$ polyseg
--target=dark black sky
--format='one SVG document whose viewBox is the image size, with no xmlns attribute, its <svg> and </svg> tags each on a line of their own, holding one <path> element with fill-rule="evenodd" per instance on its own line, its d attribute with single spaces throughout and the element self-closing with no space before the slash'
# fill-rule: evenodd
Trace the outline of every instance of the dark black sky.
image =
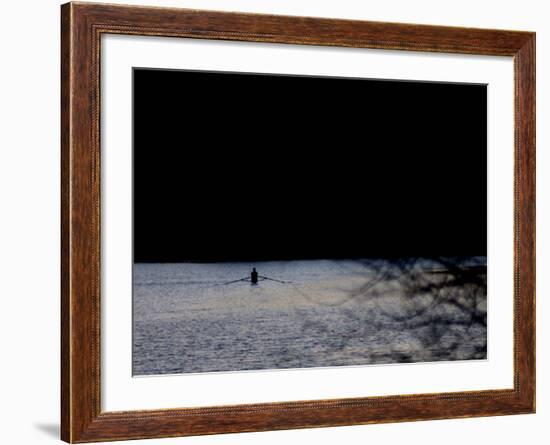
<svg viewBox="0 0 550 445">
<path fill-rule="evenodd" d="M 487 194 L 486 177 L 486 86 L 478 85 L 387 81 L 134 69 L 134 262 L 217 261 L 394 256 L 486 255 Z"/>
</svg>

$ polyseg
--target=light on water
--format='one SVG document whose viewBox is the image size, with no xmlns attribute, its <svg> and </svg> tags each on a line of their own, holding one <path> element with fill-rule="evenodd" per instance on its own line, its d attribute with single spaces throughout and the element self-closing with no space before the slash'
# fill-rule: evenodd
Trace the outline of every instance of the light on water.
<svg viewBox="0 0 550 445">
<path fill-rule="evenodd" d="M 164 264 L 134 264 L 133 325 L 133 375 L 143 375 L 356 365 L 449 360 L 486 359 L 486 257 L 476 257 L 444 265 L 426 260 L 402 263 L 379 260 L 318 260 L 277 262 L 200 264 L 192 263 Z M 252 267 L 256 267 L 260 275 L 278 280 L 260 280 L 255 286 L 246 281 L 234 281 L 250 275 Z"/>
</svg>

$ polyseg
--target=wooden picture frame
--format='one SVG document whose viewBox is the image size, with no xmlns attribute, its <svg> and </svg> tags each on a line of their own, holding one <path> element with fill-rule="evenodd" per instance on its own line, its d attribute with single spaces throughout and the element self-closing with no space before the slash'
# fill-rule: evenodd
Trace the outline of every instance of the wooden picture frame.
<svg viewBox="0 0 550 445">
<path fill-rule="evenodd" d="M 530 413 L 535 412 L 535 33 L 526 32 L 264 15 L 82 3 L 68 3 L 61 6 L 61 187 L 62 206 L 61 285 L 61 438 L 71 443 L 329 426 Z M 514 310 L 514 389 L 270 403 L 211 407 L 119 412 L 102 412 L 100 401 L 100 304 L 100 102 L 100 39 L 103 34 L 116 34 L 244 41 L 486 55 L 512 56 L 514 60 L 515 82 Z"/>
</svg>

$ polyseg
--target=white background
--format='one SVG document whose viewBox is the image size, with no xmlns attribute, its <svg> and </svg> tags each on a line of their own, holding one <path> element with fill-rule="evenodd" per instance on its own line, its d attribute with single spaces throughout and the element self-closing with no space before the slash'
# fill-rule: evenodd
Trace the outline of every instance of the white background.
<svg viewBox="0 0 550 445">
<path fill-rule="evenodd" d="M 57 1 L 29 0 L 25 2 L 7 2 L 2 6 L 0 91 L 0 279 L 2 356 L 0 366 L 2 389 L 0 394 L 2 417 L 1 442 L 9 444 L 27 443 L 38 444 L 57 440 L 59 404 L 59 10 Z M 550 325 L 544 319 L 550 313 L 545 296 L 549 293 L 550 279 L 544 272 L 550 265 L 550 232 L 542 227 L 548 223 L 550 201 L 544 192 L 550 189 L 548 143 L 550 132 L 542 123 L 550 119 L 550 91 L 544 81 L 549 75 L 550 15 L 544 1 L 463 1 L 458 2 L 390 0 L 374 3 L 348 1 L 270 0 L 259 1 L 231 0 L 173 1 L 133 0 L 136 3 L 299 15 L 323 16 L 388 21 L 533 30 L 537 32 L 537 58 L 538 172 L 537 288 L 538 382 L 537 415 L 396 424 L 159 440 L 148 443 L 215 444 L 341 442 L 356 444 L 368 442 L 395 443 L 451 444 L 478 443 L 484 440 L 502 444 L 509 444 L 527 441 L 532 444 L 547 443 L 550 418 L 550 366 L 547 354 Z"/>
<path fill-rule="evenodd" d="M 285 45 L 108 35 L 102 41 L 101 103 L 102 197 L 102 347 L 102 410 L 114 411 L 303 400 L 509 388 L 513 387 L 513 161 L 514 157 L 513 116 L 513 65 L 511 57 L 487 57 L 395 51 L 309 47 L 294 45 Z M 132 143 L 131 141 L 132 66 L 160 68 L 306 74 L 315 75 L 449 81 L 488 84 L 488 197 L 488 275 L 488 360 L 474 361 L 404 364 L 392 366 L 363 366 L 228 373 L 208 373 L 150 378 L 131 378 L 132 292 L 131 288 L 132 242 L 131 225 Z"/>
</svg>

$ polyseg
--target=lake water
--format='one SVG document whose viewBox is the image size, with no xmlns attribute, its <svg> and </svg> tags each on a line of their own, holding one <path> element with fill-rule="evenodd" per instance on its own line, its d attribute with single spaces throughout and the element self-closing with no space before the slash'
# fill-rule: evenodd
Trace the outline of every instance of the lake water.
<svg viewBox="0 0 550 445">
<path fill-rule="evenodd" d="M 453 262 L 458 267 L 449 273 L 449 264 L 425 260 L 401 263 L 378 260 L 318 260 L 275 262 L 198 264 L 190 263 L 168 264 L 135 264 L 133 299 L 133 375 L 143 375 L 356 365 L 451 360 L 486 359 L 486 257 L 475 257 Z M 225 283 L 249 276 L 252 267 L 256 267 L 260 275 L 288 283 L 264 280 L 253 286 L 248 282 Z M 468 279 L 456 280 L 464 269 Z"/>
</svg>

